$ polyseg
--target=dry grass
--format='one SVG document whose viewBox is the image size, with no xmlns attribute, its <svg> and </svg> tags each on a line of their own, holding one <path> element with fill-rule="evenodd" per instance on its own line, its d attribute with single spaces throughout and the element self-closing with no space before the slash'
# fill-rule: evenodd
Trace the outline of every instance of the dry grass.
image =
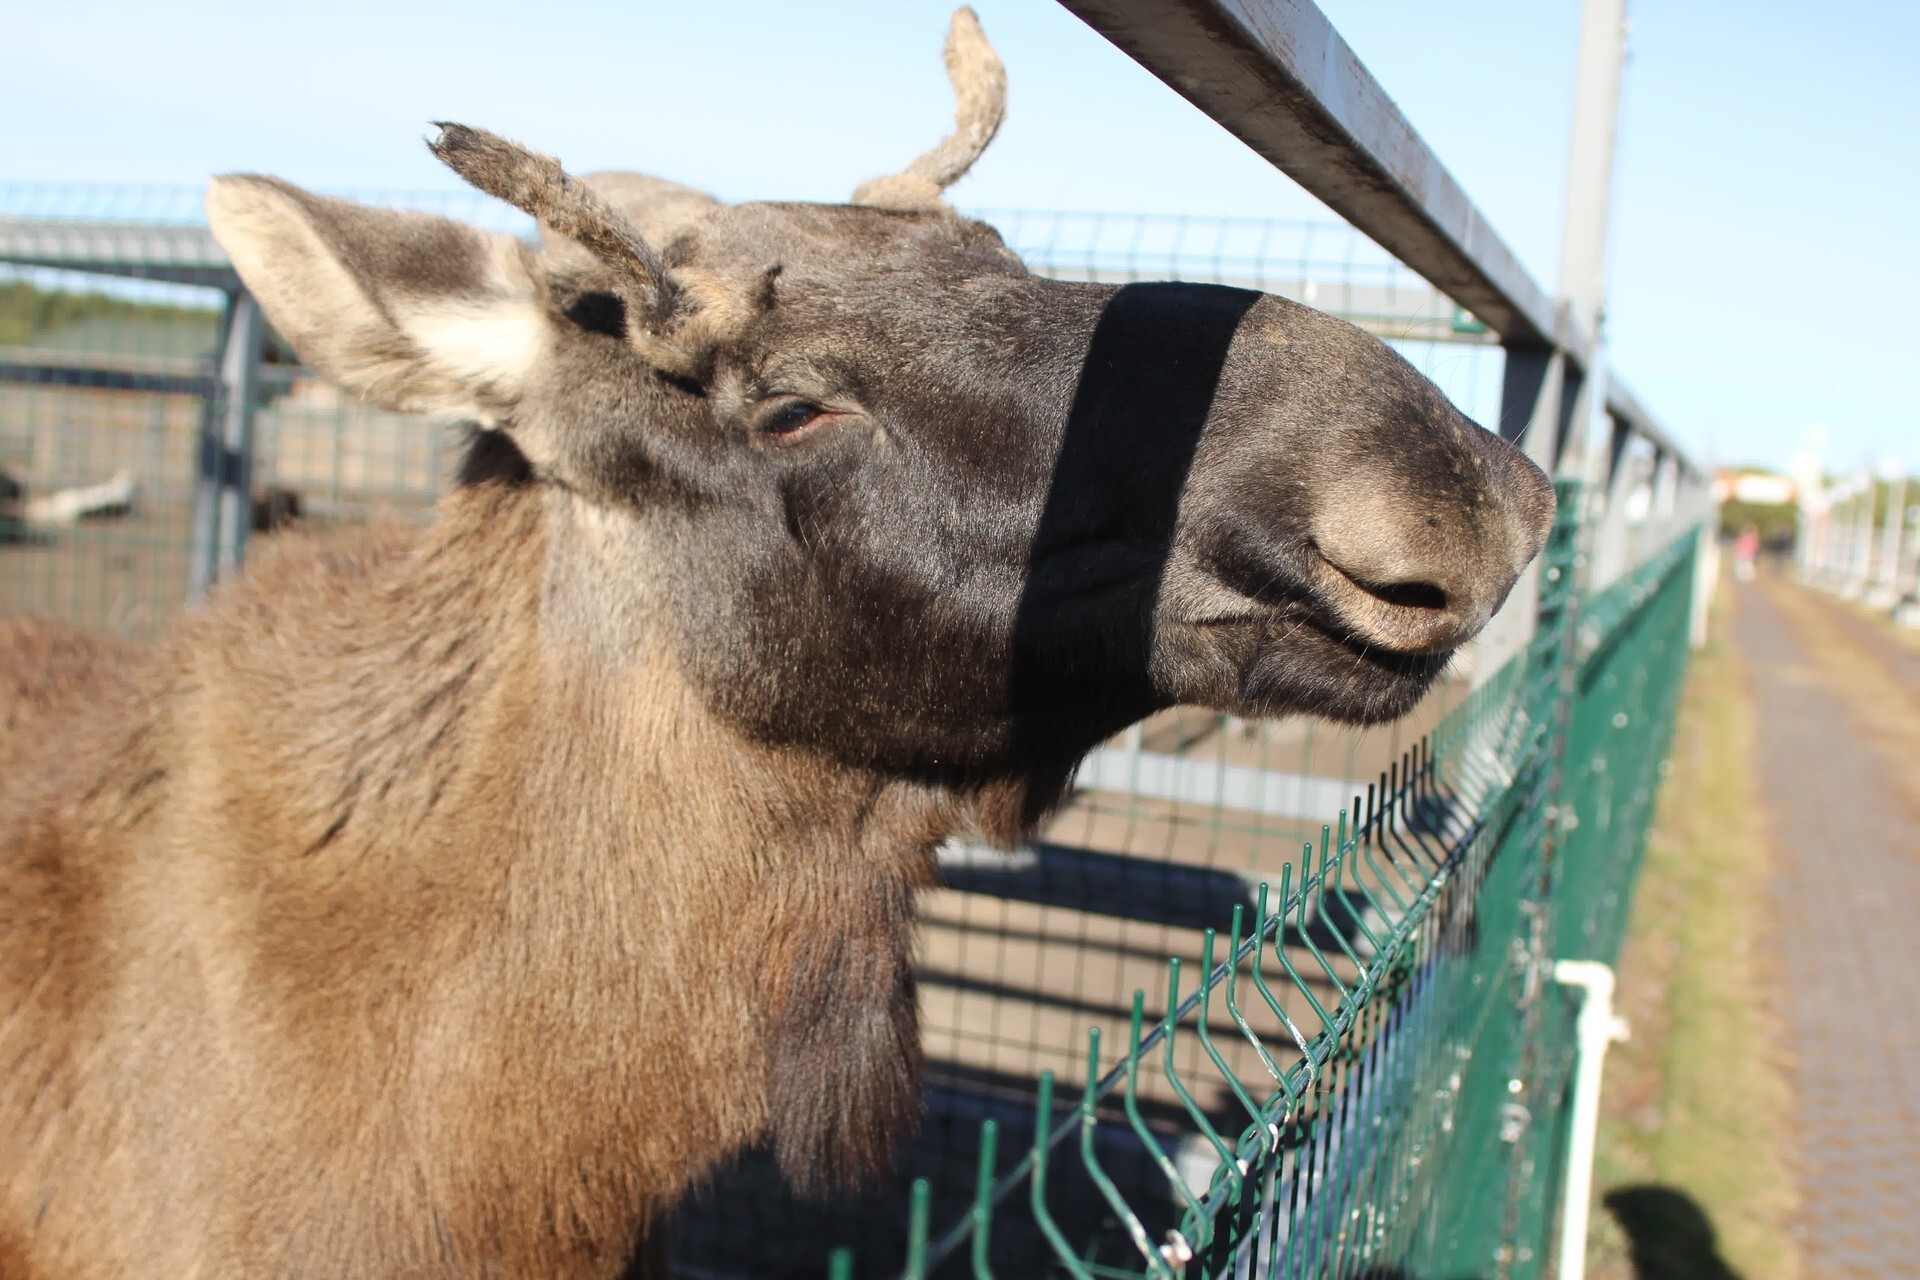
<svg viewBox="0 0 1920 1280">
<path fill-rule="evenodd" d="M 1673 754 L 1621 961 L 1621 1010 L 1632 1022 L 1634 1038 L 1609 1053 L 1595 1183 L 1609 1211 L 1596 1213 L 1589 1262 L 1595 1276 L 1657 1280 L 1738 1275 L 1746 1280 L 1793 1280 L 1802 1273 L 1798 1250 L 1789 1229 L 1796 1194 L 1788 1168 L 1790 1095 L 1779 1031 L 1757 993 L 1773 985 L 1764 957 L 1771 867 L 1751 758 L 1753 707 L 1740 660 L 1728 641 L 1731 592 L 1721 591 L 1714 640 L 1694 658 Z"/>
<path fill-rule="evenodd" d="M 1886 613 L 1868 609 L 1856 603 L 1849 602 L 1849 608 L 1857 616 L 1861 618 L 1905 648 L 1920 652 L 1920 628 L 1897 626 Z"/>
</svg>

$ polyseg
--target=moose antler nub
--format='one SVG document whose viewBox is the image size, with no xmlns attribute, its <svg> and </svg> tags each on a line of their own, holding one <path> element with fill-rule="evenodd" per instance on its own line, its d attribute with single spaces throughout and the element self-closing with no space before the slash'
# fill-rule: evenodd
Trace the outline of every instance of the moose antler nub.
<svg viewBox="0 0 1920 1280">
<path fill-rule="evenodd" d="M 628 217 L 585 183 L 569 175 L 555 158 L 530 150 L 490 132 L 450 122 L 434 122 L 442 133 L 428 142 L 433 154 L 470 184 L 528 213 L 544 226 L 586 248 L 600 259 L 637 275 L 655 292 L 655 315 L 665 315 L 671 308 L 669 277 L 659 257 Z"/>
<path fill-rule="evenodd" d="M 899 173 L 865 182 L 853 193 L 853 204 L 907 211 L 939 208 L 942 191 L 964 175 L 989 145 L 1005 117 L 1006 81 L 1004 66 L 989 43 L 972 9 L 964 6 L 953 13 L 944 49 L 944 60 L 956 97 L 955 131 Z"/>
</svg>

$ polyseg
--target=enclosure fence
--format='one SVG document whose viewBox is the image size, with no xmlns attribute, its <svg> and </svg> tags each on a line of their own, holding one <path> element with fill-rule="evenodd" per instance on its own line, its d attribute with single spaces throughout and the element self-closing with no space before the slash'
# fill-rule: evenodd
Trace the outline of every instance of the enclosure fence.
<svg viewBox="0 0 1920 1280">
<path fill-rule="evenodd" d="M 1698 535 L 1688 531 L 1623 579 L 1595 593 L 1577 587 L 1591 507 L 1576 484 L 1564 484 L 1535 640 L 1301 843 L 1234 900 L 1216 902 L 1193 963 L 1172 957 L 1153 992 L 1135 991 L 1125 1016 L 1087 1030 L 1078 1070 L 1038 1077 L 1030 1115 L 980 1121 L 972 1185 L 934 1174 L 911 1187 L 904 1276 L 1540 1276 L 1549 1266 L 1573 1086 L 1575 998 L 1550 979 L 1555 959 L 1615 959 L 1661 778 L 1688 653 Z M 835 1274 L 853 1275 L 854 1255 L 839 1255 Z"/>
<path fill-rule="evenodd" d="M 1701 596 L 1705 481 L 1603 362 L 1587 323 L 1532 284 L 1311 4 L 1227 4 L 1117 0 L 1070 6 L 1333 205 L 1348 224 L 986 210 L 1034 270 L 1072 280 L 1188 279 L 1262 288 L 1346 317 L 1397 347 L 1471 415 L 1521 444 L 1558 479 L 1561 507 L 1548 549 L 1483 636 L 1403 721 L 1365 731 L 1170 710 L 1098 747 L 1082 764 L 1069 800 L 1029 846 L 1008 852 L 958 842 L 940 850 L 941 885 L 922 894 L 918 966 L 927 1102 L 918 1132 L 884 1185 L 823 1204 L 794 1201 L 762 1152 L 734 1162 L 678 1216 L 670 1252 L 679 1274 L 712 1276 L 1534 1277 L 1548 1269 L 1566 1174 L 1578 1002 L 1553 976 L 1558 961 L 1615 957 L 1648 831 Z M 460 454 L 459 425 L 379 412 L 336 391 L 305 369 L 267 326 L 204 226 L 197 191 L 0 185 L 0 474 L 0 612 L 37 612 L 133 637 L 152 635 L 284 525 L 427 518 Z M 359 194 L 526 235 L 526 219 L 472 194 Z"/>
<path fill-rule="evenodd" d="M 1797 536 L 1794 541 L 1797 573 L 1803 580 L 1891 615 L 1899 625 L 1920 629 L 1920 502 L 1913 501 L 1920 493 L 1905 474 L 1897 470 L 1878 476 L 1863 470 L 1829 483 L 1814 478 L 1796 496 Z"/>
<path fill-rule="evenodd" d="M 1616 493 L 1566 480 L 1527 647 L 1498 664 L 1468 664 L 1405 723 L 1366 733 L 1296 723 L 1248 724 L 1186 710 L 1158 717 L 1090 755 L 1072 800 L 1033 847 L 1012 853 L 958 845 L 942 852 L 945 887 L 927 895 L 920 978 L 928 1057 L 928 1114 L 893 1184 L 826 1206 L 793 1203 L 765 1163 L 751 1157 L 716 1182 L 679 1224 L 675 1260 L 687 1275 L 825 1274 L 834 1263 L 866 1275 L 1538 1275 L 1555 1211 L 1571 1057 L 1571 997 L 1546 976 L 1554 959 L 1615 953 L 1683 671 L 1694 577 L 1695 529 L 1652 465 Z M 204 285 L 77 270 L 135 246 L 145 262 L 218 268 L 187 193 L 11 189 L 0 233 L 60 238 L 67 260 L 0 268 L 0 461 L 35 495 L 132 473 L 132 496 L 83 519 L 29 519 L 0 557 L 0 603 L 130 634 L 150 633 L 276 522 L 270 495 L 315 525 L 379 512 L 424 519 L 458 452 L 452 425 L 381 413 L 325 388 L 264 332 L 251 370 L 230 369 L 236 305 Z M 989 215 L 1040 270 L 1079 279 L 1183 278 L 1254 284 L 1314 301 L 1382 334 L 1481 416 L 1497 414 L 1504 353 L 1450 302 L 1341 225 L 1002 212 Z M 1611 502 L 1629 504 L 1624 536 L 1652 552 L 1613 582 L 1597 582 L 1592 557 Z M 195 521 L 206 500 L 245 491 L 252 509 L 236 526 Z M 464 199 L 414 196 L 402 202 L 515 224 Z M 241 392 L 252 419 L 233 447 L 225 434 Z"/>
</svg>

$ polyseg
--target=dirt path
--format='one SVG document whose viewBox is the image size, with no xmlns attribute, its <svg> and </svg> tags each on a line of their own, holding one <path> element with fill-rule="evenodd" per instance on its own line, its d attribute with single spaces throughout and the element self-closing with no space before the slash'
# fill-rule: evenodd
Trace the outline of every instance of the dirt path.
<svg viewBox="0 0 1920 1280">
<path fill-rule="evenodd" d="M 1733 640 L 1745 659 L 1755 710 L 1754 760 L 1778 873 L 1773 887 L 1778 971 L 1791 986 L 1780 1018 L 1795 1040 L 1796 1161 L 1801 1207 L 1796 1227 L 1810 1274 L 1823 1277 L 1920 1277 L 1920 659 L 1837 602 L 1780 579 L 1740 587 Z"/>
</svg>

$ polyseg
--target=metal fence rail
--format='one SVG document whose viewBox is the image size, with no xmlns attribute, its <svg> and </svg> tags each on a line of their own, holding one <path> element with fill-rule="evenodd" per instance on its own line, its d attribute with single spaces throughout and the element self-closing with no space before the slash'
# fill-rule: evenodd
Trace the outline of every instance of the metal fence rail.
<svg viewBox="0 0 1920 1280">
<path fill-rule="evenodd" d="M 1618 946 L 1704 591 L 1700 533 L 1712 503 L 1702 474 L 1608 369 L 1596 340 L 1603 299 L 1607 193 L 1624 28 L 1623 0 L 1587 0 L 1559 299 L 1535 284 L 1376 82 L 1308 0 L 1063 0 L 1073 11 L 1461 305 L 1454 313 L 1497 333 L 1503 354 L 1498 429 L 1567 481 L 1555 542 L 1480 643 L 1473 696 L 1259 891 L 1252 910 L 1234 905 L 1224 962 L 1216 965 L 1216 928 L 1204 932 L 1197 989 L 1183 999 L 1178 961 L 1171 962 L 1161 1021 L 1147 1029 L 1136 992 L 1124 1052 L 1110 1064 L 1089 1030 L 1079 1105 L 1058 1119 L 1053 1075 L 1042 1074 L 1018 1163 L 997 1164 L 998 1123 L 982 1126 L 975 1197 L 954 1227 L 934 1233 L 936 1183 L 916 1182 L 902 1274 L 1111 1276 L 1540 1275 L 1548 1263 L 1563 1182 L 1583 1195 L 1586 1171 L 1565 1168 L 1575 1076 L 1574 1005 L 1553 980 L 1571 961 L 1610 961 Z M 1163 1048 L 1185 1148 L 1175 1147 L 1139 1110 L 1139 1081 Z M 1181 1080 L 1174 1051 L 1188 1025 L 1208 1064 Z M 1192 1096 L 1203 1081 L 1219 1085 L 1211 1111 Z M 1242 794 L 1263 794 L 1267 779 L 1240 779 Z M 1286 962 L 1297 941 L 1312 961 Z"/>
<path fill-rule="evenodd" d="M 1798 529 L 1795 543 L 1798 574 L 1803 580 L 1892 616 L 1899 625 L 1920 630 L 1920 503 L 1913 502 L 1920 492 L 1905 474 L 1897 470 L 1880 476 L 1862 470 L 1831 483 L 1820 483 L 1797 495 L 1795 513 Z"/>
</svg>

